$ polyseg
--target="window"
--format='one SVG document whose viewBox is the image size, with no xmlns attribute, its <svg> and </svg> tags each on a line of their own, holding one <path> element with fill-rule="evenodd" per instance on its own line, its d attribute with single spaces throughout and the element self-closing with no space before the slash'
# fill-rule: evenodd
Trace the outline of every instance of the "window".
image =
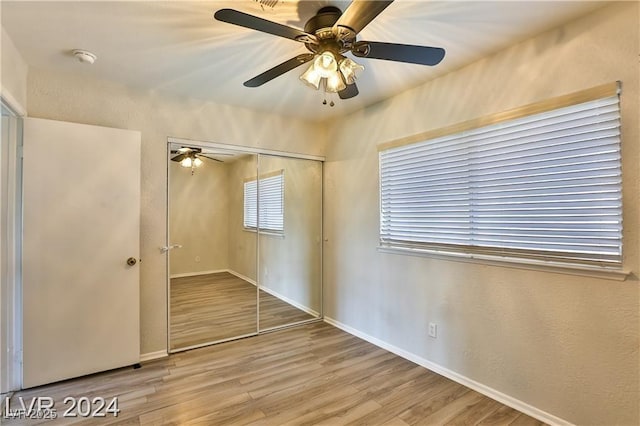
<svg viewBox="0 0 640 426">
<path fill-rule="evenodd" d="M 452 131 L 439 131 L 437 136 L 390 143 L 380 148 L 380 242 L 382 247 L 434 250 L 573 263 L 620 266 L 622 259 L 622 216 L 619 97 L 617 83 L 527 107 L 520 110 L 458 126 Z"/>
<path fill-rule="evenodd" d="M 260 177 L 259 181 L 255 179 L 244 182 L 244 227 L 248 229 L 258 229 L 272 232 L 281 233 L 284 231 L 284 172 L 280 170 Z"/>
</svg>

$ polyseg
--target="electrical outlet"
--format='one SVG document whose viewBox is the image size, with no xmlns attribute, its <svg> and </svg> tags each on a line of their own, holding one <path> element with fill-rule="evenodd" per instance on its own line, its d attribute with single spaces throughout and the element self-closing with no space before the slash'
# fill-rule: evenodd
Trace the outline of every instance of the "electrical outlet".
<svg viewBox="0 0 640 426">
<path fill-rule="evenodd" d="M 435 323 L 430 322 L 428 325 L 428 335 L 433 338 L 437 338 L 437 324 Z"/>
</svg>

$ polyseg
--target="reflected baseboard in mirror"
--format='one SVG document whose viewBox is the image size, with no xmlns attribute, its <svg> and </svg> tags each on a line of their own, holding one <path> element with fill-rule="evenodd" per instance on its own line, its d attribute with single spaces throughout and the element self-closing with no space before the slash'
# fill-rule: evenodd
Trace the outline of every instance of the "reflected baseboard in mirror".
<svg viewBox="0 0 640 426">
<path fill-rule="evenodd" d="M 171 278 L 171 350 L 195 346 L 239 336 L 256 333 L 256 286 L 229 272 L 218 273 L 176 278 Z M 283 321 L 290 322 L 297 322 L 315 319 L 312 315 L 266 292 L 260 290 L 260 329 L 267 329 L 281 325 Z"/>
</svg>

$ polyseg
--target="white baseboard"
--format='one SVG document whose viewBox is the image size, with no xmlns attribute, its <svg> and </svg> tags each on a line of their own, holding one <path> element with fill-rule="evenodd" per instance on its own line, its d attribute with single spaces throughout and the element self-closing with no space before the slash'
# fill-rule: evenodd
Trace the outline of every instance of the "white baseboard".
<svg viewBox="0 0 640 426">
<path fill-rule="evenodd" d="M 227 269 L 219 269 L 221 270 L 216 270 L 202 271 L 185 273 L 175 274 L 170 275 L 170 279 L 177 278 L 190 277 L 202 275 L 212 274 L 216 273 L 229 272 L 229 270 Z"/>
<path fill-rule="evenodd" d="M 517 399 L 467 377 L 428 360 L 369 335 L 336 320 L 325 316 L 324 321 L 329 324 L 399 356 L 463 385 L 504 404 L 550 425 L 567 426 L 573 425 L 572 423 L 537 408 L 523 401 Z"/>
<path fill-rule="evenodd" d="M 248 277 L 230 269 L 225 270 L 225 272 L 227 272 L 237 277 L 250 283 L 255 286 L 257 286 L 257 285 L 256 281 Z"/>
<path fill-rule="evenodd" d="M 260 287 L 260 289 L 273 296 L 301 310 L 315 317 L 319 317 L 319 312 L 318 312 L 291 299 L 283 295 L 282 295 L 275 291 L 265 287 Z"/>
<path fill-rule="evenodd" d="M 146 353 L 140 355 L 140 362 L 150 361 L 153 360 L 163 358 L 168 356 L 168 352 L 165 350 L 161 350 L 159 351 Z"/>
</svg>

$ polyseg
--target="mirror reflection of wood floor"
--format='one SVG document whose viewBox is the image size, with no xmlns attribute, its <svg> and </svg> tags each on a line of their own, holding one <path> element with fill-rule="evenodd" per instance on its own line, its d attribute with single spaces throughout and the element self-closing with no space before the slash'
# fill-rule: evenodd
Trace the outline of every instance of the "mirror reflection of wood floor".
<svg viewBox="0 0 640 426">
<path fill-rule="evenodd" d="M 171 287 L 170 309 L 171 323 L 171 349 L 188 347 L 256 332 L 256 307 L 257 301 L 256 286 L 228 272 L 222 272 L 190 277 L 172 278 L 170 283 Z M 260 328 L 265 329 L 314 318 L 309 314 L 261 290 L 260 295 Z"/>
<path fill-rule="evenodd" d="M 500 403 L 325 323 L 315 323 L 171 355 L 165 358 L 144 363 L 140 369 L 124 368 L 18 392 L 12 397 L 11 406 L 19 406 L 18 397 L 28 402 L 35 396 L 48 396 L 53 398 L 59 417 L 53 424 L 101 425 L 105 424 L 134 425 L 332 425 L 504 425 L 535 426 L 543 423 Z M 69 395 L 92 399 L 98 397 L 110 402 L 117 395 L 120 409 L 119 417 L 95 418 L 61 418 L 65 409 L 64 398 Z M 24 420 L 8 424 L 40 424 L 39 420 Z"/>
</svg>

